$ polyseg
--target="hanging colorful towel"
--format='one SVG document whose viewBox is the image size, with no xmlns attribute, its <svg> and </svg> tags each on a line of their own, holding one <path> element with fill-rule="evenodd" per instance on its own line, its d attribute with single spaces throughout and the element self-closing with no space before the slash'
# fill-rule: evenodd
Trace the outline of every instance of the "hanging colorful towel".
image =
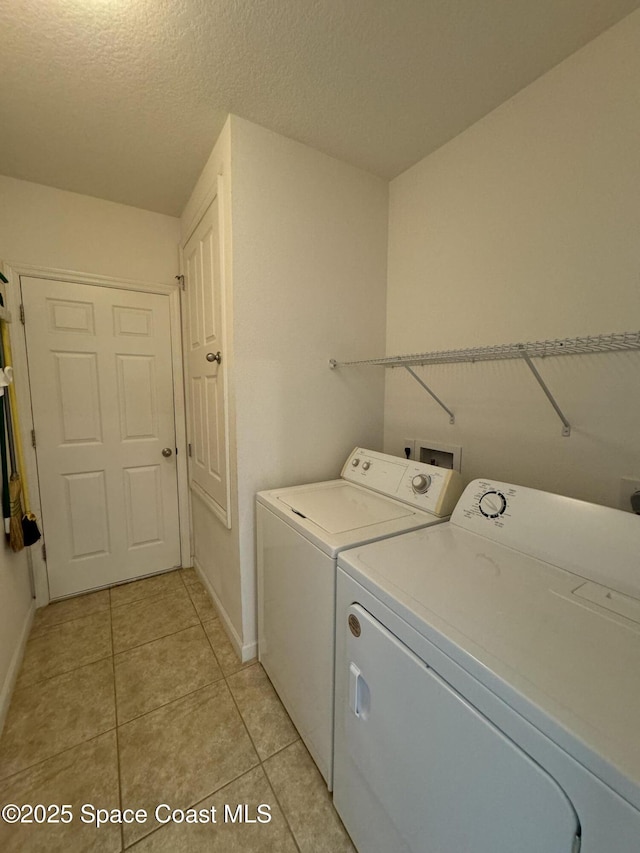
<svg viewBox="0 0 640 853">
<path fill-rule="evenodd" d="M 4 367 L 5 378 L 9 378 L 8 393 L 5 398 L 5 406 L 9 449 L 12 471 L 9 483 L 11 506 L 10 533 L 10 544 L 13 550 L 20 550 L 26 545 L 32 545 L 42 537 L 38 526 L 36 516 L 30 511 L 27 483 L 24 476 L 25 467 L 18 418 L 17 400 L 11 373 L 7 374 L 11 369 L 10 365 L 12 360 L 9 331 L 6 323 L 0 322 L 2 342 L 2 360 L 0 367 Z M 16 513 L 18 513 L 19 531 L 16 522 Z M 22 499 L 24 499 L 24 513 L 22 509 Z"/>
<path fill-rule="evenodd" d="M 0 448 L 1 462 L 2 484 L 2 504 L 5 536 L 9 537 L 10 531 L 10 514 L 9 476 L 7 458 L 7 440 L 5 422 L 4 389 L 0 389 Z"/>
</svg>

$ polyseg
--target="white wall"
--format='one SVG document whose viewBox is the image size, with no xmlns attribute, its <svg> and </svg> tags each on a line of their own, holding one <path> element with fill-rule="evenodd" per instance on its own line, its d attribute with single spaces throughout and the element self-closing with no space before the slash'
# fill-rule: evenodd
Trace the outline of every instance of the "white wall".
<svg viewBox="0 0 640 853">
<path fill-rule="evenodd" d="M 273 132 L 232 116 L 234 318 L 240 535 L 244 641 L 254 643 L 256 628 L 254 504 L 257 490 L 336 478 L 347 455 L 358 444 L 381 450 L 382 434 L 383 376 L 371 370 L 329 371 L 328 359 L 356 359 L 382 353 L 384 336 L 388 183 Z"/>
<path fill-rule="evenodd" d="M 178 270 L 179 221 L 174 218 L 10 178 L 0 176 L 0 260 L 17 265 L 28 265 L 155 282 L 173 283 Z M 0 724 L 10 692 L 14 666 L 19 662 L 20 645 L 29 619 L 31 605 L 26 550 L 14 556 L 4 545 L 0 545 Z M 20 324 L 12 326 L 12 337 L 20 332 Z M 19 394 L 21 386 L 20 376 L 16 374 L 16 386 Z"/>
<path fill-rule="evenodd" d="M 406 353 L 640 329 L 640 108 L 640 12 L 636 12 L 390 184 L 390 207 L 387 354 Z M 468 478 L 486 475 L 616 506 L 621 476 L 640 476 L 638 444 L 640 352 L 551 359 L 536 363 L 574 428 L 570 438 L 561 438 L 561 424 L 524 365 L 514 361 L 430 367 L 421 374 L 456 413 L 456 426 L 403 370 L 387 371 L 385 414 L 385 449 L 399 452 L 405 438 L 424 438 L 463 445 L 463 474 Z"/>
<path fill-rule="evenodd" d="M 25 551 L 15 554 L 3 542 L 0 546 L 0 733 L 8 707 L 14 682 L 16 677 L 34 608 L 31 599 L 27 559 Z"/>
<path fill-rule="evenodd" d="M 194 538 L 198 562 L 224 610 L 227 626 L 247 656 L 256 652 L 255 492 L 261 489 L 336 477 L 349 451 L 358 443 L 380 449 L 382 441 L 383 376 L 370 371 L 329 371 L 329 358 L 350 359 L 383 352 L 386 271 L 387 183 L 300 144 L 231 115 L 183 215 L 183 242 L 202 212 L 218 173 L 231 167 L 231 227 L 226 232 L 232 243 L 226 258 L 227 287 L 226 300 L 229 334 L 225 362 L 229 379 L 232 474 L 232 531 L 228 531 L 193 498 Z"/>
<path fill-rule="evenodd" d="M 11 178 L 0 176 L 0 258 L 5 261 L 101 275 L 160 283 L 174 284 L 178 268 L 179 219 L 173 217 Z"/>
</svg>

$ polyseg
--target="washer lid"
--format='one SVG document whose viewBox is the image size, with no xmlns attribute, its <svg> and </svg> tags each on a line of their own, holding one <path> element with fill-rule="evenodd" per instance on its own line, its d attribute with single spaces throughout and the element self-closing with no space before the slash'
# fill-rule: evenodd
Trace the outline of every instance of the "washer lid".
<svg viewBox="0 0 640 853">
<path fill-rule="evenodd" d="M 297 532 L 333 559 L 342 550 L 425 526 L 442 523 L 445 519 L 391 498 L 383 496 L 361 486 L 340 480 L 336 480 L 260 492 L 256 496 L 257 504 L 267 508 Z"/>
<path fill-rule="evenodd" d="M 337 534 L 415 515 L 411 507 L 344 483 L 329 489 L 314 487 L 304 490 L 288 491 L 277 499 L 298 515 L 309 520 L 328 533 Z"/>
</svg>

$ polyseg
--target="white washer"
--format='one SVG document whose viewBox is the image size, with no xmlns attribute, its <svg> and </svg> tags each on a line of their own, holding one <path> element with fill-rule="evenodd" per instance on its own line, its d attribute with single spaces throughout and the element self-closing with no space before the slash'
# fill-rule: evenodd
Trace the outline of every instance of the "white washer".
<svg viewBox="0 0 640 853">
<path fill-rule="evenodd" d="M 477 480 L 468 485 L 448 523 L 341 553 L 338 562 L 334 803 L 360 853 L 577 853 L 637 853 L 640 849 L 640 518 L 631 514 L 505 483 Z"/>
<path fill-rule="evenodd" d="M 356 447 L 346 462 L 339 480 L 257 493 L 258 616 L 259 658 L 330 789 L 332 785 L 333 725 L 333 699 L 336 559 L 340 550 L 444 521 L 451 512 L 463 488 L 457 472 Z"/>
</svg>

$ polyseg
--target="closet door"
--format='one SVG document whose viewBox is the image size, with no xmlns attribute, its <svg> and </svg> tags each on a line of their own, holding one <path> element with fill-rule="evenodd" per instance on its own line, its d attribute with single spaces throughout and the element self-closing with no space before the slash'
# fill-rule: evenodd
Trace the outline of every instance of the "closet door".
<svg viewBox="0 0 640 853">
<path fill-rule="evenodd" d="M 184 248 L 184 264 L 187 311 L 187 326 L 185 338 L 185 364 L 188 395 L 188 424 L 190 449 L 189 468 L 190 488 L 230 528 L 228 487 L 227 423 L 223 334 L 222 297 L 222 268 L 220 214 L 218 193 Z"/>
<path fill-rule="evenodd" d="M 21 281 L 26 319 L 25 325 L 43 524 L 47 550 L 47 568 L 51 598 L 58 598 L 172 568 L 180 564 L 174 407 L 169 304 L 168 296 L 107 287 L 23 277 Z"/>
</svg>

